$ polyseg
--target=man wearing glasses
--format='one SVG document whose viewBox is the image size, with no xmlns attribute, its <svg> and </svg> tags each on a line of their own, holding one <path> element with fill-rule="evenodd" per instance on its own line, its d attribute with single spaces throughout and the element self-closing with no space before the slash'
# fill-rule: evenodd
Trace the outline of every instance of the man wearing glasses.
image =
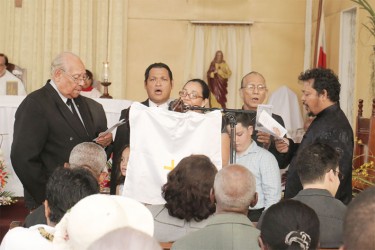
<svg viewBox="0 0 375 250">
<path fill-rule="evenodd" d="M 81 89 L 87 77 L 84 65 L 79 57 L 69 52 L 64 52 L 56 57 L 51 64 L 51 79 L 40 89 L 35 91 L 27 96 L 20 105 L 15 115 L 14 136 L 11 151 L 11 159 L 15 172 L 24 186 L 25 204 L 28 209 L 32 210 L 42 204 L 45 199 L 45 189 L 48 178 L 57 166 L 61 166 L 69 160 L 69 155 L 73 147 L 82 142 L 88 142 L 99 136 L 95 142 L 106 148 L 112 141 L 112 133 L 102 136 L 98 135 L 107 129 L 106 119 L 103 107 L 94 101 L 80 95 Z M 103 123 L 98 123 L 98 116 L 102 117 Z"/>
<path fill-rule="evenodd" d="M 240 95 L 244 103 L 242 108 L 245 110 L 253 110 L 256 112 L 259 104 L 263 104 L 268 92 L 265 79 L 261 73 L 253 71 L 243 76 L 241 83 Z M 260 131 L 254 130 L 252 138 L 258 145 L 267 149 L 274 155 L 278 163 L 280 169 L 286 168 L 290 162 L 292 155 L 291 153 L 281 153 L 277 151 L 274 141 L 270 134 Z M 285 128 L 284 122 L 281 116 L 275 114 L 271 114 L 273 118 Z M 293 143 L 290 139 L 291 143 Z"/>
</svg>

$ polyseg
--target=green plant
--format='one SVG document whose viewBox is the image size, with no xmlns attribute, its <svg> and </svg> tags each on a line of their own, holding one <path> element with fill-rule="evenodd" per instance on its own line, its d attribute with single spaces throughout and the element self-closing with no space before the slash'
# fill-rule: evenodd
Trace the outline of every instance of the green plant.
<svg viewBox="0 0 375 250">
<path fill-rule="evenodd" d="M 363 24 L 363 25 L 371 34 L 371 35 L 375 37 L 375 12 L 372 7 L 368 2 L 367 0 L 350 0 L 353 2 L 359 5 L 361 10 L 362 9 L 365 10 L 369 14 L 368 18 L 370 22 L 370 24 L 369 25 Z"/>
</svg>

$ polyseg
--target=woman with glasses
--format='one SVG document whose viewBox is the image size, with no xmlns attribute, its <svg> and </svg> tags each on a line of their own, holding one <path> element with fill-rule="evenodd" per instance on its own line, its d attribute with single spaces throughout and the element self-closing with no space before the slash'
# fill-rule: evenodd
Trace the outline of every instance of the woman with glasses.
<svg viewBox="0 0 375 250">
<path fill-rule="evenodd" d="M 210 96 L 210 91 L 208 86 L 206 82 L 200 79 L 191 79 L 184 85 L 182 90 L 179 93 L 182 102 L 184 107 L 199 107 L 203 108 L 205 107 L 209 108 L 210 106 L 209 100 Z M 230 151 L 230 140 L 229 136 L 226 132 L 225 128 L 224 119 L 223 120 L 221 137 L 222 145 L 222 163 L 224 167 L 229 163 Z M 202 113 L 205 111 L 199 110 L 193 110 L 196 112 Z"/>
<path fill-rule="evenodd" d="M 92 72 L 86 69 L 86 73 L 87 77 L 84 81 L 84 83 L 82 87 L 81 95 L 86 97 L 93 98 L 100 98 L 100 97 L 102 94 L 94 87 L 93 86 L 94 80 Z"/>
</svg>

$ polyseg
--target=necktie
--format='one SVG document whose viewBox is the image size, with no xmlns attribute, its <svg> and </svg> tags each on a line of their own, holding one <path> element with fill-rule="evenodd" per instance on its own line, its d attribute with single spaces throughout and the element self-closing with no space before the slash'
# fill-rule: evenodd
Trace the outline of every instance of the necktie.
<svg viewBox="0 0 375 250">
<path fill-rule="evenodd" d="M 81 123 L 83 125 L 82 121 L 79 116 L 72 101 L 73 100 L 68 98 L 66 102 L 69 107 L 71 108 L 71 112 L 73 113 L 74 117 L 76 117 Z"/>
</svg>

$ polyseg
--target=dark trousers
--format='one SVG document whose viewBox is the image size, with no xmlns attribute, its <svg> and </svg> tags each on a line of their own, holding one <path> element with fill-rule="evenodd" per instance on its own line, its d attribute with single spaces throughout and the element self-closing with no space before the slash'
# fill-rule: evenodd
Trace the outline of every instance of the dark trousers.
<svg viewBox="0 0 375 250">
<path fill-rule="evenodd" d="M 265 208 L 260 208 L 262 209 L 257 209 L 251 210 L 249 209 L 248 213 L 248 217 L 250 220 L 250 221 L 254 222 L 258 222 L 259 218 L 261 217 L 262 213 L 263 212 Z"/>
<path fill-rule="evenodd" d="M 35 209 L 42 204 L 38 204 L 26 189 L 24 189 L 24 197 L 25 207 L 29 210 L 31 211 Z"/>
</svg>

